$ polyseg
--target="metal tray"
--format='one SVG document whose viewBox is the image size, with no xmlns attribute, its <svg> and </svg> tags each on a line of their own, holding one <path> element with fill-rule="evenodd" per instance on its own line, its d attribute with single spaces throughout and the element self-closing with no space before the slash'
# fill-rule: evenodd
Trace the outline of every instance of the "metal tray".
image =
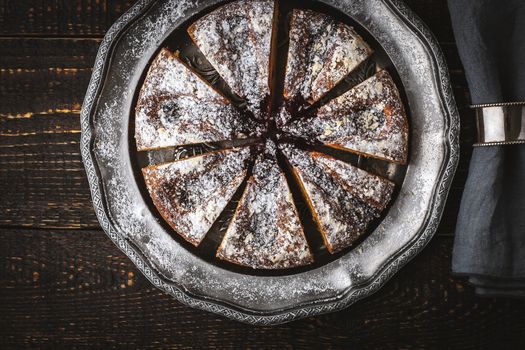
<svg viewBox="0 0 525 350">
<path fill-rule="evenodd" d="M 410 116 L 411 139 L 409 165 L 402 169 L 403 177 L 399 192 L 389 211 L 375 228 L 358 246 L 330 260 L 306 270 L 263 275 L 224 266 L 200 255 L 170 232 L 150 203 L 137 167 L 136 149 L 132 135 L 136 96 L 149 63 L 156 53 L 182 26 L 225 1 L 211 0 L 140 0 L 109 30 L 101 46 L 81 113 L 82 135 L 82 153 L 92 193 L 95 209 L 103 229 L 114 242 L 135 264 L 153 284 L 188 305 L 252 324 L 277 324 L 308 316 L 339 310 L 375 292 L 405 264 L 422 250 L 436 231 L 459 158 L 459 119 L 452 94 L 446 66 L 436 41 L 425 26 L 400 0 L 323 0 L 310 2 L 345 15 L 379 45 L 402 88 Z"/>
</svg>

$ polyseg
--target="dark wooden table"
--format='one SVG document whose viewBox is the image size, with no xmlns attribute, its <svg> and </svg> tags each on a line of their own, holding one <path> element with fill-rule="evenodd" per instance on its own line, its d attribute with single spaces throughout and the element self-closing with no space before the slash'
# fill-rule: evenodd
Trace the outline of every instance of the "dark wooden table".
<svg viewBox="0 0 525 350">
<path fill-rule="evenodd" d="M 468 284 L 451 276 L 450 267 L 455 222 L 475 132 L 472 112 L 467 108 L 468 98 L 467 85 L 454 41 L 445 0 L 410 0 L 409 4 L 431 28 L 441 44 L 449 65 L 454 89 L 462 119 L 462 158 L 439 231 L 429 246 L 378 293 L 342 312 L 303 320 L 275 327 L 253 327 L 185 307 L 153 287 L 102 232 L 93 211 L 89 191 L 79 150 L 80 127 L 79 113 L 98 47 L 106 30 L 134 2 L 124 0 L 0 0 L 0 348 L 45 347 L 128 347 L 151 348 L 165 347 L 274 348 L 326 348 L 433 349 L 525 349 L 525 301 L 477 298 Z"/>
</svg>

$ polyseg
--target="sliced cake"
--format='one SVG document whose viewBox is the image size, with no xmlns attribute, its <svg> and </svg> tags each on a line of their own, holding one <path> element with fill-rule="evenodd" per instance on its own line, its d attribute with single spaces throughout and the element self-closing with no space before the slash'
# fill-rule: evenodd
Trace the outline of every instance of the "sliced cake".
<svg viewBox="0 0 525 350">
<path fill-rule="evenodd" d="M 308 246 L 287 182 L 277 163 L 274 152 L 275 146 L 271 145 L 267 152 L 259 156 L 254 167 L 253 176 L 249 179 L 247 187 L 221 245 L 217 253 L 219 258 L 239 265 L 259 269 L 283 269 L 303 266 L 313 262 L 313 257 Z"/>
<path fill-rule="evenodd" d="M 162 49 L 152 63 L 140 93 L 136 109 L 136 116 L 135 133 L 138 151 L 155 149 L 172 146 L 178 146 L 210 142 L 215 142 L 245 137 L 248 127 L 239 113 L 228 101 L 183 64 L 176 55 L 166 49 Z"/>
<path fill-rule="evenodd" d="M 283 151 L 289 162 L 306 199 L 329 252 L 336 253 L 350 246 L 364 233 L 371 222 L 379 216 L 391 199 L 394 188 L 394 184 L 388 180 L 379 177 L 323 154 L 315 152 L 308 152 L 283 145 Z"/>
<path fill-rule="evenodd" d="M 256 0 L 250 1 L 242 0 L 232 2 L 221 7 L 200 19 L 190 26 L 188 32 L 194 42 L 233 91 L 241 97 L 246 99 L 249 108 L 258 118 L 262 119 L 270 92 L 269 87 L 270 50 L 271 46 L 274 11 L 274 0 Z"/>
<path fill-rule="evenodd" d="M 372 54 L 372 50 L 351 27 L 324 14 L 302 9 L 295 9 L 292 14 L 290 28 L 290 45 L 285 80 L 285 98 L 300 103 L 304 102 L 310 104 L 315 103 L 362 63 Z"/>
<path fill-rule="evenodd" d="M 407 163 L 408 147 L 408 123 L 406 114 L 396 86 L 388 72 L 381 71 L 341 96 L 333 100 L 319 109 L 315 117 L 300 119 L 285 127 L 285 131 L 308 140 L 317 140 L 329 146 L 357 153 L 366 156 L 402 164 Z"/>
<path fill-rule="evenodd" d="M 145 181 L 153 202 L 162 216 L 175 231 L 195 246 L 199 245 L 206 234 L 224 209 L 247 175 L 247 166 L 250 156 L 249 148 L 220 151 L 167 164 L 148 167 L 143 170 Z"/>
</svg>

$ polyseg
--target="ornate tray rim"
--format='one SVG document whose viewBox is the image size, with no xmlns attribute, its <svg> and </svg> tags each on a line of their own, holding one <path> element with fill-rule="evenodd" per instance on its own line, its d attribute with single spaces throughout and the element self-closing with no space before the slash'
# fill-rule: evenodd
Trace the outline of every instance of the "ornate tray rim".
<svg viewBox="0 0 525 350">
<path fill-rule="evenodd" d="M 94 135 L 92 128 L 92 118 L 98 96 L 101 90 L 103 79 L 108 67 L 111 50 L 127 27 L 143 14 L 155 0 L 139 0 L 136 4 L 114 23 L 105 36 L 98 51 L 93 72 L 81 111 L 81 153 L 88 177 L 94 208 L 103 229 L 108 236 L 132 261 L 153 285 L 173 296 L 180 302 L 191 307 L 215 313 L 245 323 L 261 325 L 274 325 L 302 318 L 341 310 L 363 298 L 376 292 L 407 263 L 418 254 L 426 246 L 437 230 L 459 159 L 459 116 L 450 84 L 448 69 L 438 43 L 427 27 L 408 7 L 402 0 L 379 0 L 393 10 L 405 24 L 409 26 L 424 44 L 432 57 L 436 78 L 441 83 L 438 87 L 443 112 L 448 118 L 445 133 L 445 146 L 448 153 L 443 163 L 446 164 L 441 175 L 427 225 L 419 237 L 397 256 L 381 271 L 375 275 L 372 282 L 361 288 L 347 291 L 343 296 L 290 310 L 268 312 L 254 311 L 217 302 L 194 296 L 175 286 L 164 281 L 154 267 L 150 266 L 137 250 L 112 224 L 105 207 L 100 177 L 95 166 L 95 157 L 93 153 Z"/>
</svg>

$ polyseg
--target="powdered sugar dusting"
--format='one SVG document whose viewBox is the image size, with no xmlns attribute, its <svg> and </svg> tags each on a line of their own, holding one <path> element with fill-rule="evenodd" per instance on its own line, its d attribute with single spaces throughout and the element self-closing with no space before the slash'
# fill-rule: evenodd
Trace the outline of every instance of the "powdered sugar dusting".
<svg viewBox="0 0 525 350">
<path fill-rule="evenodd" d="M 262 103 L 270 95 L 269 84 L 270 51 L 274 10 L 274 0 L 254 0 L 252 1 L 236 1 L 223 6 L 194 23 L 188 30 L 191 37 L 196 44 L 234 92 L 247 100 L 249 108 L 256 116 L 262 119 Z"/>
<path fill-rule="evenodd" d="M 167 164 L 145 168 L 143 172 L 147 187 L 154 202 L 160 213 L 176 232 L 195 245 L 199 244 L 228 203 L 235 192 L 246 176 L 247 166 L 247 161 L 250 155 L 249 147 L 235 150 L 216 152 Z"/>
<path fill-rule="evenodd" d="M 280 170 L 275 157 L 275 145 L 269 140 L 267 152 L 259 156 L 254 167 L 253 176 L 250 180 L 232 222 L 229 227 L 217 255 L 218 257 L 240 265 L 261 269 L 279 269 L 303 266 L 313 262 L 313 257 L 308 246 L 293 200 L 284 175 Z"/>
<path fill-rule="evenodd" d="M 398 163 L 406 163 L 408 151 L 408 121 L 396 86 L 387 71 L 381 71 L 356 87 L 320 108 L 316 116 L 311 120 L 299 120 L 286 127 L 285 130 L 295 135 L 309 139 L 315 139 L 328 145 L 356 152 L 368 156 L 387 160 Z"/>
<path fill-rule="evenodd" d="M 395 186 L 391 181 L 371 174 L 361 169 L 328 156 L 317 152 L 312 152 L 310 155 L 316 163 L 327 172 L 338 178 L 344 188 L 355 196 L 382 211 L 390 200 Z"/>
<path fill-rule="evenodd" d="M 191 71 L 173 54 L 166 49 L 162 49 L 151 65 L 140 94 L 136 109 L 136 138 L 138 149 L 142 150 L 228 140 L 245 137 L 247 127 L 240 114 L 232 105 Z"/>
<path fill-rule="evenodd" d="M 391 198 L 393 188 L 393 184 L 386 180 L 371 175 L 348 164 L 317 153 L 303 151 L 287 146 L 283 146 L 283 151 L 293 168 L 294 172 L 308 199 L 312 211 L 330 252 L 335 253 L 349 246 L 363 234 L 372 220 L 378 217 Z"/>
<path fill-rule="evenodd" d="M 316 102 L 372 54 L 372 50 L 352 28 L 326 15 L 309 10 L 297 9 L 293 11 L 291 24 L 289 54 L 285 82 L 285 96 L 289 99 L 300 97 L 310 103 Z"/>
<path fill-rule="evenodd" d="M 160 4 L 161 7 L 155 20 L 148 19 L 133 27 L 130 31 L 131 35 L 127 36 L 126 40 L 130 40 L 130 45 L 125 54 L 118 56 L 125 61 L 131 57 L 138 58 L 151 54 L 149 50 L 158 48 L 162 38 L 165 34 L 173 29 L 174 21 L 188 15 L 188 11 L 195 5 L 195 0 L 169 0 Z"/>
</svg>

